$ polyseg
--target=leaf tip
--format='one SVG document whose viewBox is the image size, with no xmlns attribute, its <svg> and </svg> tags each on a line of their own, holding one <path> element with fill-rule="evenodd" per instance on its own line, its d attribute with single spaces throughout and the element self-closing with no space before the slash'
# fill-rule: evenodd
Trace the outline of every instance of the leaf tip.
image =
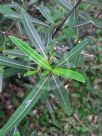
<svg viewBox="0 0 102 136">
<path fill-rule="evenodd" d="M 67 112 L 68 116 L 71 116 L 73 112 L 72 107 L 68 113 Z"/>
<path fill-rule="evenodd" d="M 13 35 L 9 35 L 11 36 L 8 36 L 11 40 L 15 37 Z"/>
<path fill-rule="evenodd" d="M 85 83 L 86 81 L 84 77 L 82 75 L 82 80 L 81 78 L 80 82 Z"/>
</svg>

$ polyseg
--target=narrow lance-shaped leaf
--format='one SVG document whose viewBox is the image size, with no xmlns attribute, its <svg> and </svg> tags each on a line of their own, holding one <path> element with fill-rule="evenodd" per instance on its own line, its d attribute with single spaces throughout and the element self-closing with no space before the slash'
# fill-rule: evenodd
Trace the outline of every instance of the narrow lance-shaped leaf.
<svg viewBox="0 0 102 136">
<path fill-rule="evenodd" d="M 3 14 L 7 18 L 13 19 L 18 21 L 21 21 L 22 19 L 21 15 L 16 12 L 14 10 L 12 10 L 12 6 L 13 8 L 17 6 L 18 7 L 19 5 L 13 5 L 12 3 L 10 7 L 9 4 L 6 5 L 0 5 L 0 13 Z M 36 24 L 42 25 L 48 27 L 49 26 L 42 21 L 37 19 L 37 18 L 33 18 L 33 17 L 31 17 L 31 21 L 32 21 L 32 23 L 36 23 Z M 17 8 L 17 9 L 19 9 Z M 15 9 L 16 9 L 16 8 Z M 6 10 L 5 10 L 6 9 Z"/>
<path fill-rule="evenodd" d="M 63 4 L 63 8 L 64 7 L 68 10 L 72 10 L 73 6 L 71 0 L 58 0 L 58 1 L 62 6 Z M 80 12 L 79 15 L 82 19 L 87 20 L 86 17 L 84 17 Z M 87 0 L 85 0 L 85 1 L 86 1 Z"/>
<path fill-rule="evenodd" d="M 4 15 L 5 17 L 10 18 L 19 19 L 20 17 L 20 15 L 18 14 L 7 5 L 0 5 L 0 13 Z M 6 9 L 6 10 L 5 11 L 5 9 Z"/>
<path fill-rule="evenodd" d="M 32 6 L 31 5 L 36 3 L 38 1 L 36 0 L 31 0 L 28 2 L 28 6 Z"/>
<path fill-rule="evenodd" d="M 87 25 L 92 23 L 91 20 L 81 20 L 81 21 L 77 23 L 74 27 L 77 28 L 82 26 Z"/>
<path fill-rule="evenodd" d="M 0 64 L 5 65 L 3 66 L 7 66 L 14 67 L 20 69 L 33 69 L 33 67 L 31 67 L 28 65 L 15 60 L 10 59 L 0 56 Z"/>
<path fill-rule="evenodd" d="M 0 136 L 6 135 L 9 131 L 20 123 L 25 116 L 29 113 L 32 108 L 36 103 L 40 97 L 44 90 L 45 90 L 48 77 L 44 78 L 46 79 L 41 79 L 41 80 L 30 93 L 26 98 L 21 105 L 14 113 L 8 121 L 4 126 L 1 130 L 0 128 Z"/>
<path fill-rule="evenodd" d="M 3 77 L 6 78 L 16 75 L 19 73 L 24 73 L 26 71 L 22 69 L 12 68 L 8 68 L 4 70 L 4 72 Z"/>
<path fill-rule="evenodd" d="M 2 92 L 2 88 L 3 80 L 3 75 L 4 71 L 3 67 L 0 67 L 0 94 Z"/>
<path fill-rule="evenodd" d="M 72 114 L 72 110 L 70 102 L 69 97 L 66 90 L 65 89 L 62 83 L 59 79 L 59 78 L 53 75 L 52 74 L 52 78 L 50 82 L 51 88 L 51 89 L 53 93 L 56 97 L 58 99 L 59 103 L 64 110 L 67 114 L 67 115 L 71 115 Z"/>
<path fill-rule="evenodd" d="M 3 14 L 16 14 L 16 12 L 9 7 L 10 6 L 4 5 L 0 5 L 0 13 Z M 5 11 L 5 9 L 6 9 L 6 10 Z"/>
<path fill-rule="evenodd" d="M 32 20 L 28 14 L 24 9 L 20 10 L 23 12 L 21 12 L 22 18 L 22 22 L 27 33 L 29 37 L 32 42 L 32 43 L 40 52 L 47 60 L 47 57 L 45 53 L 45 48 L 41 39 L 38 33 L 34 27 L 33 22 L 32 24 Z"/>
<path fill-rule="evenodd" d="M 21 21 L 22 19 L 21 15 L 20 15 L 16 13 L 14 14 L 4 14 L 4 17 L 8 18 L 22 22 Z M 39 20 L 36 18 L 31 17 L 31 18 L 33 25 L 34 23 L 40 25 L 48 27 L 48 25 L 43 22 L 44 21 Z"/>
<path fill-rule="evenodd" d="M 35 131 L 33 131 L 30 136 L 37 136 Z"/>
<path fill-rule="evenodd" d="M 36 68 L 35 70 L 29 71 L 28 70 L 25 74 L 24 72 L 24 77 L 33 75 L 37 73 L 38 71 Z"/>
<path fill-rule="evenodd" d="M 50 27 L 48 28 L 47 28 L 44 34 L 44 42 L 45 46 L 49 47 L 48 46 L 49 42 L 50 42 L 52 38 L 51 34 L 52 36 L 52 28 Z"/>
<path fill-rule="evenodd" d="M 30 17 L 32 18 L 32 22 L 33 24 L 36 23 L 36 24 L 48 27 L 48 24 L 44 23 L 43 21 L 39 20 L 36 18 Z"/>
<path fill-rule="evenodd" d="M 99 6 L 100 5 L 101 6 L 102 5 L 102 1 L 100 0 L 86 0 L 88 1 L 84 0 L 83 1 L 83 2 L 91 4 L 94 4 Z"/>
<path fill-rule="evenodd" d="M 74 57 L 78 55 L 86 46 L 90 43 L 91 39 L 86 39 L 84 40 L 73 48 L 72 50 L 65 55 L 62 59 L 58 61 L 56 67 L 62 66 L 62 65 L 66 64 L 67 61 L 72 59 Z"/>
<path fill-rule="evenodd" d="M 74 25 L 77 24 L 78 20 L 78 16 L 79 18 L 78 13 L 77 7 L 71 14 L 68 18 L 65 23 L 65 26 L 68 26 L 66 33 L 67 36 L 68 34 L 68 38 L 73 38 L 75 34 L 75 32 Z"/>
<path fill-rule="evenodd" d="M 21 50 L 21 51 L 25 53 L 29 58 L 30 59 L 32 60 L 40 66 L 46 69 L 52 70 L 51 69 L 51 67 L 47 60 L 44 58 L 34 50 L 26 43 L 18 38 L 17 38 L 13 36 L 8 37 L 11 39 L 13 43 L 17 45 Z"/>
<path fill-rule="evenodd" d="M 23 57 L 24 58 L 26 56 L 22 51 L 15 49 L 11 50 L 4 50 L 3 53 L 8 55 L 9 54 L 15 56 Z"/>
<path fill-rule="evenodd" d="M 76 23 L 77 25 L 78 17 L 78 10 L 76 10 L 78 9 L 74 10 L 70 16 L 66 21 L 65 24 L 67 25 L 68 23 L 69 29 L 72 29 L 73 28 Z"/>
<path fill-rule="evenodd" d="M 39 10 L 44 17 L 51 23 L 54 24 L 53 18 L 52 17 L 49 12 L 49 11 L 46 6 L 45 7 L 43 3 L 41 3 L 41 4 L 38 9 L 39 9 Z"/>
<path fill-rule="evenodd" d="M 70 9 L 71 10 L 73 6 L 72 5 L 71 1 L 69 0 L 68 1 L 64 0 L 59 0 L 57 1 L 61 3 L 59 4 L 61 4 L 68 9 Z"/>
<path fill-rule="evenodd" d="M 15 20 L 20 20 L 21 18 L 19 14 L 15 13 L 16 14 L 5 14 L 4 17 Z"/>
<path fill-rule="evenodd" d="M 79 73 L 75 71 L 67 69 L 59 68 L 54 68 L 56 69 L 52 70 L 52 73 L 58 75 L 58 76 L 62 76 L 66 78 L 72 79 L 85 83 L 85 80 L 83 76 Z"/>
<path fill-rule="evenodd" d="M 49 95 L 48 89 L 49 87 L 49 83 L 47 81 L 47 89 L 42 93 L 41 98 L 42 102 L 46 102 Z"/>
<path fill-rule="evenodd" d="M 20 136 L 20 134 L 18 128 L 15 126 L 11 131 L 9 135 L 10 136 Z"/>
</svg>

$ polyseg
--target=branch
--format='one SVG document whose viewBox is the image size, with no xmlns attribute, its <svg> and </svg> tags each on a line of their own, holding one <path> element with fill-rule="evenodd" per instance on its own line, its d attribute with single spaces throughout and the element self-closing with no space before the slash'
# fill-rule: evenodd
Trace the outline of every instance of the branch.
<svg viewBox="0 0 102 136">
<path fill-rule="evenodd" d="M 89 26 L 85 32 L 79 37 L 75 43 L 76 44 L 77 44 L 79 40 L 90 34 L 93 34 L 93 32 L 90 32 L 95 25 L 93 24 L 90 25 L 92 26 Z M 96 19 L 98 19 L 102 13 L 102 9 L 95 18 Z"/>
<path fill-rule="evenodd" d="M 52 38 L 57 34 L 64 24 L 65 22 L 72 13 L 77 7 L 81 2 L 81 0 L 79 0 L 77 4 L 71 9 L 73 10 L 70 10 L 70 12 L 68 14 L 62 21 L 59 25 L 60 26 L 56 27 L 54 32 L 52 36 Z"/>
<path fill-rule="evenodd" d="M 71 14 L 77 7 L 81 2 L 83 0 L 79 0 L 78 2 L 72 9 L 68 14 L 62 21 L 59 25 L 60 26 L 56 27 L 54 33 L 52 34 L 52 38 L 57 34 L 64 24 L 65 22 Z M 0 34 L 7 36 L 13 35 L 14 36 L 26 41 L 30 39 L 29 38 L 23 35 L 20 35 L 14 34 L 10 32 L 5 32 L 0 30 Z M 82 37 L 78 37 L 80 38 L 75 42 L 75 45 L 78 41 L 79 40 L 90 33 L 88 30 L 91 28 L 87 28 L 89 29 L 84 33 L 80 36 Z M 102 10 L 101 10 L 96 17 L 96 19 L 98 19 L 102 13 Z"/>
<path fill-rule="evenodd" d="M 13 34 L 9 32 L 5 32 L 0 30 L 0 34 L 7 36 L 13 35 L 14 36 L 26 41 L 26 40 L 30 39 L 28 37 L 21 35 Z"/>
<path fill-rule="evenodd" d="M 102 13 L 102 10 L 101 10 L 96 17 L 96 19 L 98 19 Z"/>
</svg>

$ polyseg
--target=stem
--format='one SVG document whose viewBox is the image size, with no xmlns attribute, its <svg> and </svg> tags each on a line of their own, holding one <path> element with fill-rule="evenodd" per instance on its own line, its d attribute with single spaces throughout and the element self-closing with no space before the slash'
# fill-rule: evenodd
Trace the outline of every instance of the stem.
<svg viewBox="0 0 102 136">
<path fill-rule="evenodd" d="M 62 21 L 55 29 L 55 30 L 52 35 L 52 38 L 58 33 L 63 26 L 65 22 L 72 13 L 82 1 L 83 0 L 79 0 L 78 2 L 72 9 L 68 14 Z M 23 35 L 21 35 L 13 34 L 7 31 L 8 32 L 1 31 L 0 29 L 0 34 L 8 36 L 11 35 L 15 36 L 21 39 L 26 41 L 30 39 L 29 38 Z M 77 41 L 90 33 L 91 32 L 86 31 L 75 43 L 77 43 Z M 96 19 L 98 19 L 102 13 L 102 9 L 96 17 Z M 89 28 L 88 29 L 89 31 Z"/>
<path fill-rule="evenodd" d="M 70 11 L 67 15 L 62 21 L 59 25 L 60 26 L 56 27 L 54 32 L 52 36 L 52 38 L 58 33 L 63 26 L 65 22 L 72 13 L 77 7 L 81 2 L 81 0 L 79 0 L 77 4 L 71 9 L 73 10 L 70 10 Z"/>
<path fill-rule="evenodd" d="M 90 32 L 89 33 L 89 29 L 91 31 L 92 29 L 95 25 L 93 24 L 90 25 L 92 26 L 89 26 L 85 32 L 79 37 L 75 43 L 76 44 L 77 44 L 79 40 L 90 34 L 93 34 L 93 32 Z M 96 19 L 98 19 L 102 13 L 102 9 L 95 18 Z"/>
<path fill-rule="evenodd" d="M 8 36 L 12 35 L 19 38 L 23 40 L 28 40 L 29 38 L 25 36 L 21 35 L 13 34 L 9 32 L 5 32 L 0 30 L 0 34 Z"/>
</svg>

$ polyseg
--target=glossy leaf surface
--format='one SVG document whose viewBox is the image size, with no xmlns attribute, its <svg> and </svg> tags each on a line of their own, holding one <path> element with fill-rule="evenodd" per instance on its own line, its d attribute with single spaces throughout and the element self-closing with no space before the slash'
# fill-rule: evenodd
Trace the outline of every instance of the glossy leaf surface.
<svg viewBox="0 0 102 136">
<path fill-rule="evenodd" d="M 41 39 L 38 33 L 34 27 L 33 22 L 32 24 L 32 20 L 28 13 L 23 9 L 22 10 L 21 14 L 22 18 L 22 22 L 27 33 L 29 37 L 32 42 L 32 43 L 39 51 L 47 60 L 47 57 L 45 53 L 45 48 Z"/>
<path fill-rule="evenodd" d="M 32 108 L 36 103 L 40 97 L 44 90 L 45 90 L 48 77 L 45 77 L 47 78 L 41 80 L 34 88 L 29 94 L 23 102 L 19 107 L 14 113 L 2 129 L 0 129 L 0 136 L 2 136 L 8 133 L 11 129 L 15 127 L 15 125 L 18 125 L 22 120 L 30 111 Z"/>
<path fill-rule="evenodd" d="M 73 79 L 79 81 L 83 83 L 85 83 L 85 80 L 83 76 L 79 73 L 78 72 L 67 69 L 61 68 L 54 68 L 56 69 L 52 70 L 52 73 L 56 74 L 56 75 L 65 77 L 66 78 Z"/>
<path fill-rule="evenodd" d="M 30 59 L 32 60 L 40 66 L 46 69 L 52 70 L 51 69 L 51 67 L 47 60 L 41 56 L 41 55 L 31 48 L 28 44 L 21 40 L 13 36 L 8 37 L 11 39 L 13 43 L 17 45 L 21 50 L 21 51 L 25 53 L 29 58 Z"/>
<path fill-rule="evenodd" d="M 58 99 L 59 103 L 64 110 L 67 114 L 67 115 L 71 115 L 72 111 L 71 105 L 70 102 L 69 97 L 65 89 L 63 84 L 62 83 L 59 79 L 59 78 L 53 75 L 51 81 L 50 80 L 50 85 L 52 92 L 56 97 Z"/>
<path fill-rule="evenodd" d="M 66 64 L 66 62 L 78 55 L 88 44 L 89 46 L 89 44 L 91 40 L 92 39 L 86 39 L 84 40 L 73 48 L 72 49 L 72 50 L 65 55 L 62 59 L 58 61 L 56 67 L 62 66 L 62 65 Z"/>
</svg>

